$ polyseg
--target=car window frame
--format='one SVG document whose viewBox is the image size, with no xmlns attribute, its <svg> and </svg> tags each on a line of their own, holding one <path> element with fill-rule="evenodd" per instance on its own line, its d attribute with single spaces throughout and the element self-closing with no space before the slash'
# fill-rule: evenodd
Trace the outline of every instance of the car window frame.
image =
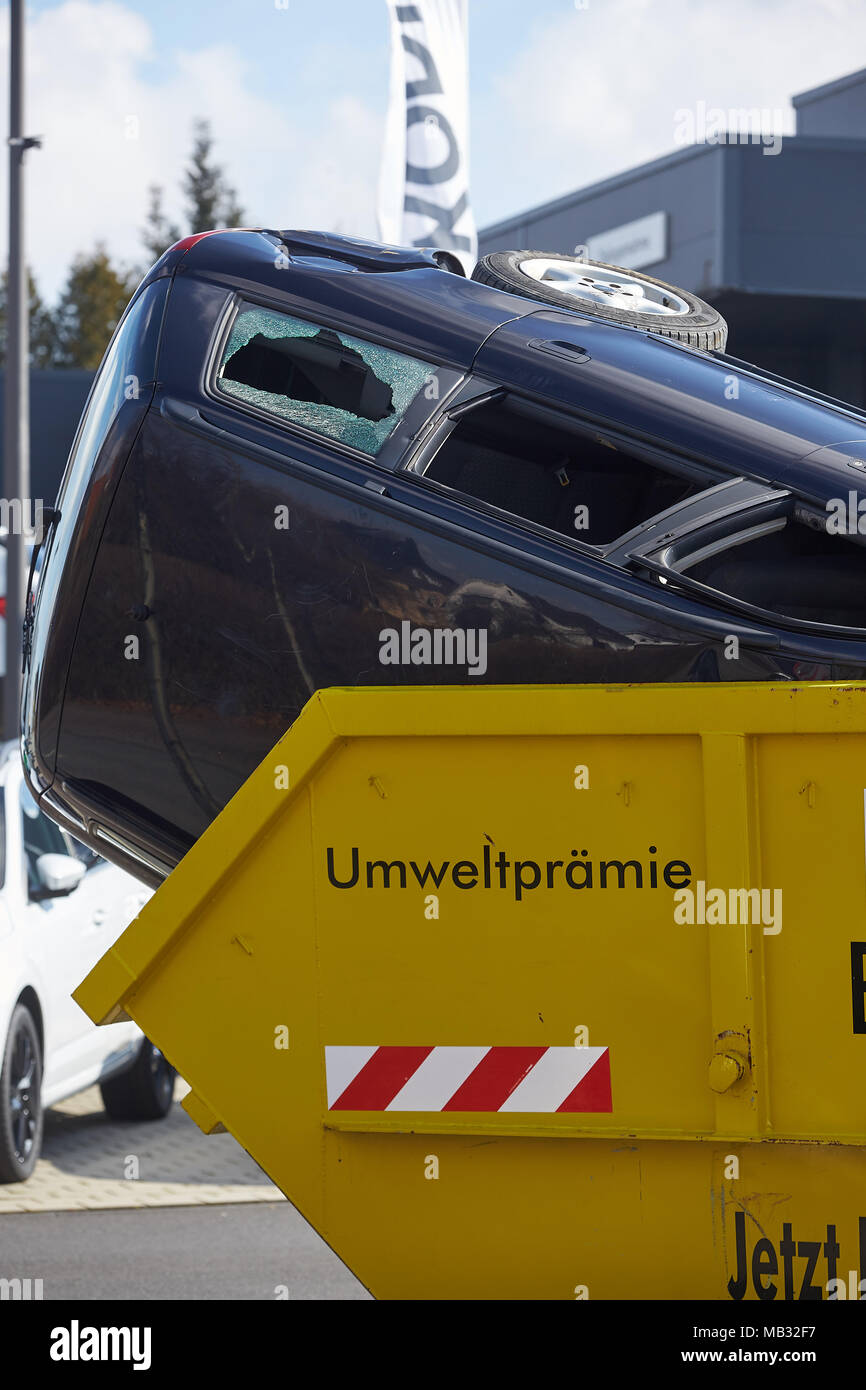
<svg viewBox="0 0 866 1390">
<path fill-rule="evenodd" d="M 403 458 L 426 429 L 430 420 L 438 414 L 444 401 L 450 401 L 466 380 L 466 373 L 450 364 L 416 356 L 404 346 L 388 341 L 386 334 L 373 337 L 352 330 L 333 316 L 313 308 L 313 318 L 306 307 L 288 306 L 264 295 L 235 292 L 228 299 L 218 320 L 204 363 L 200 385 L 202 394 L 223 409 L 244 415 L 275 430 L 280 437 L 295 437 L 335 451 L 340 455 L 387 473 L 396 472 Z M 441 375 L 444 387 L 439 398 L 431 403 L 421 387 L 376 454 L 372 453 L 303 424 L 278 415 L 219 389 L 217 382 L 224 351 L 238 314 L 249 308 L 257 308 L 343 334 L 422 364 Z"/>
<path fill-rule="evenodd" d="M 706 524 L 686 529 L 674 528 L 668 537 L 642 546 L 635 545 L 625 558 L 627 571 L 637 578 L 643 578 L 657 593 L 661 581 L 667 591 L 698 599 L 714 608 L 790 631 L 831 639 L 866 641 L 866 625 L 860 627 L 796 618 L 736 597 L 691 577 L 687 569 L 705 557 L 688 549 L 691 543 L 706 539 L 713 520 L 717 523 L 712 529 L 719 533 L 730 527 L 725 538 L 731 542 L 726 546 L 721 536 L 711 542 L 714 553 L 736 550 L 739 545 L 756 538 L 762 530 L 779 529 L 797 522 L 797 511 L 804 506 L 791 489 L 775 489 L 766 484 L 764 495 L 735 510 L 708 514 Z M 679 569 L 669 563 L 666 556 L 681 550 L 691 563 Z M 781 526 L 772 522 L 784 514 Z"/>
<path fill-rule="evenodd" d="M 731 596 L 666 565 L 659 557 L 687 534 L 700 535 L 713 525 L 730 525 L 733 536 L 785 500 L 793 522 L 798 508 L 810 509 L 789 489 L 726 472 L 702 460 L 677 454 L 661 444 L 601 426 L 579 413 L 537 402 L 523 393 L 502 386 L 503 399 L 519 398 L 530 412 L 552 423 L 619 443 L 647 461 L 666 467 L 672 462 L 679 466 L 670 471 L 680 472 L 684 466 L 707 486 L 687 498 L 645 520 L 641 525 L 601 545 L 592 545 L 527 519 L 430 478 L 419 470 L 429 464 L 454 428 L 470 409 L 486 403 L 490 396 L 478 396 L 451 418 L 447 408 L 436 428 L 405 461 L 401 473 L 471 511 L 544 540 L 564 552 L 602 562 L 612 573 L 630 575 L 656 598 L 672 592 L 701 602 L 716 613 L 828 639 L 863 641 L 866 637 L 866 629 L 794 618 Z M 727 509 L 724 490 L 737 484 L 751 485 L 754 498 Z M 686 518 L 703 504 L 705 516 L 698 524 Z M 651 544 L 646 533 L 665 528 L 665 537 Z"/>
<path fill-rule="evenodd" d="M 489 403 L 494 395 L 504 403 L 515 404 L 521 414 L 529 414 L 552 426 L 623 447 L 652 466 L 659 466 L 670 472 L 706 484 L 687 501 L 693 502 L 701 495 L 729 477 L 717 468 L 693 457 L 681 455 L 653 441 L 600 425 L 582 413 L 542 403 L 525 393 L 488 381 L 488 391 L 465 401 L 447 403 L 434 427 L 405 458 L 399 469 L 401 477 L 413 477 L 425 487 L 478 512 L 562 547 L 570 553 L 604 562 L 615 572 L 622 572 L 623 566 L 607 558 L 632 531 L 624 532 L 608 541 L 594 544 L 538 523 L 427 476 L 425 471 L 451 434 L 471 411 Z M 641 526 L 646 527 L 684 503 L 679 503 L 648 518 Z"/>
</svg>

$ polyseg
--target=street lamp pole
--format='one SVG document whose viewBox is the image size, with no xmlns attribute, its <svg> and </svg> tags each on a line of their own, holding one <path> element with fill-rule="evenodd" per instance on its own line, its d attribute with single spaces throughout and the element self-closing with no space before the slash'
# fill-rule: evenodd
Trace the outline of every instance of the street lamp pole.
<svg viewBox="0 0 866 1390">
<path fill-rule="evenodd" d="M 19 732 L 22 632 L 25 604 L 28 523 L 30 519 L 29 400 L 29 303 L 27 270 L 24 246 L 24 162 L 26 151 L 40 142 L 24 135 L 24 83 L 25 0 L 11 0 L 9 141 L 9 210 L 3 484 L 6 503 L 6 551 L 5 668 L 3 696 L 2 732 L 4 739 L 17 739 Z"/>
</svg>

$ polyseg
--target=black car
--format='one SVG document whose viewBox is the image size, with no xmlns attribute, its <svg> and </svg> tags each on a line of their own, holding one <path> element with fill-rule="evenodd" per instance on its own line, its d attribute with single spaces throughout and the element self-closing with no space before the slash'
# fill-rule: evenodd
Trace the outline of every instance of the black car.
<svg viewBox="0 0 866 1390">
<path fill-rule="evenodd" d="M 532 251 L 488 256 L 467 280 L 445 254 L 307 233 L 248 231 L 192 236 L 168 250 L 139 287 L 111 343 L 91 393 L 63 480 L 31 622 L 23 716 L 25 764 L 45 811 L 95 849 L 153 884 L 173 867 L 319 688 L 337 685 L 863 679 L 866 669 L 866 563 L 860 526 L 866 451 L 864 415 L 723 354 L 725 327 L 711 306 L 642 275 Z"/>
</svg>

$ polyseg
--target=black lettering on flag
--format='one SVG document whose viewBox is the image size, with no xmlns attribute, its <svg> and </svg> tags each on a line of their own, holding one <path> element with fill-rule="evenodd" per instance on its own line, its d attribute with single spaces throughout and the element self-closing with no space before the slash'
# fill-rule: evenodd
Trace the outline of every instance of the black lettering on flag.
<svg viewBox="0 0 866 1390">
<path fill-rule="evenodd" d="M 407 100 L 430 94 L 440 94 L 443 90 L 438 72 L 432 55 L 427 47 L 404 33 L 401 37 L 404 50 L 418 58 L 424 70 L 424 77 L 417 81 L 406 81 L 406 96 Z M 413 22 L 420 18 L 416 12 L 412 17 Z"/>
<path fill-rule="evenodd" d="M 433 244 L 443 249 L 471 249 L 470 237 L 453 232 L 454 225 L 467 209 L 468 201 L 465 191 L 450 209 L 407 193 L 404 202 L 405 211 L 434 218 L 436 223 L 429 233 L 425 233 L 423 238 L 416 240 L 415 245 Z"/>
</svg>

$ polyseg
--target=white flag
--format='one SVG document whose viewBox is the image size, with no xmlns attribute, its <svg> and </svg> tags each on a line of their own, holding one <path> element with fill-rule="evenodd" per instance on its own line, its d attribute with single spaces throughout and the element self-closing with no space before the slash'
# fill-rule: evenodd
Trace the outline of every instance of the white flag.
<svg viewBox="0 0 866 1390">
<path fill-rule="evenodd" d="M 420 0 L 407 4 L 388 0 L 391 35 L 391 81 L 379 199 L 379 225 L 382 240 L 394 244 L 430 246 L 453 251 L 471 274 L 477 255 L 477 236 L 468 197 L 468 59 L 467 0 Z"/>
</svg>

